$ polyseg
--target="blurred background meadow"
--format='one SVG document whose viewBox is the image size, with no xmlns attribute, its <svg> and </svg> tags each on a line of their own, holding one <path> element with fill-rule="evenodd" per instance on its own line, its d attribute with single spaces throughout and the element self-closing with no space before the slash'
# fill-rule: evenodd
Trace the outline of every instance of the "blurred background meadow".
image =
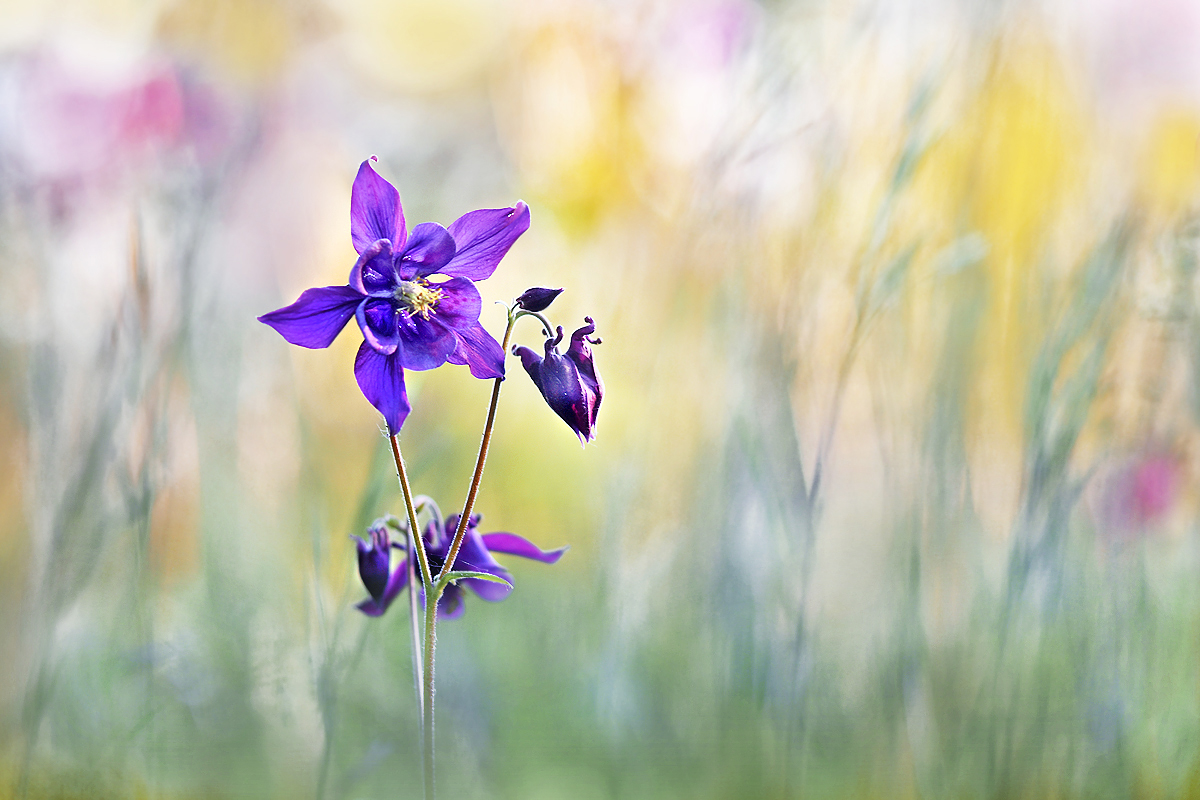
<svg viewBox="0 0 1200 800">
<path fill-rule="evenodd" d="M 594 349 L 607 388 L 595 445 L 583 450 L 512 359 L 479 504 L 483 531 L 509 530 L 570 553 L 554 567 L 508 558 L 517 589 L 498 606 L 470 598 L 465 617 L 439 626 L 438 739 L 441 796 L 472 798 L 1200 798 L 1200 275 L 1200 5 L 1190 0 L 793 0 L 5 0 L 0 12 L 0 798 L 416 798 L 420 784 L 406 614 L 365 619 L 350 535 L 402 505 L 379 420 L 353 381 L 354 329 L 325 351 L 291 347 L 254 317 L 292 301 L 304 288 L 342 283 L 355 258 L 348 231 L 351 180 L 367 155 L 401 191 L 409 225 L 526 200 L 533 225 L 482 289 L 485 326 L 500 335 L 505 303 L 531 285 L 568 288 L 547 314 L 570 331 L 591 314 L 605 343 Z M 414 410 L 401 436 L 415 489 L 453 511 L 465 494 L 491 385 L 450 366 L 408 376 Z M 525 323 L 515 340 L 539 348 L 537 325 Z"/>
</svg>

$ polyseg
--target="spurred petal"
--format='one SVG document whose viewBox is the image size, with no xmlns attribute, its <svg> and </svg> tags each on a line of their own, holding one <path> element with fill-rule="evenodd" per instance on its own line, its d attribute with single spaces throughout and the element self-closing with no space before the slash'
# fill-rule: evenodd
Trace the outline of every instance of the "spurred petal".
<svg viewBox="0 0 1200 800">
<path fill-rule="evenodd" d="M 411 409 L 406 393 L 403 370 L 398 358 L 399 352 L 386 356 L 375 351 L 365 340 L 360 347 L 355 361 L 354 372 L 361 390 L 370 403 L 384 416 L 390 434 L 394 435 L 398 433 Z"/>
<path fill-rule="evenodd" d="M 454 351 L 457 343 L 454 333 L 435 320 L 437 318 L 427 319 L 419 315 L 410 316 L 402 312 L 397 318 L 399 333 L 399 341 L 395 356 L 403 367 L 415 370 L 423 370 L 432 369 L 442 365 Z"/>
<path fill-rule="evenodd" d="M 368 344 L 380 354 L 389 355 L 396 351 L 399 341 L 399 334 L 396 309 L 390 299 L 378 298 L 369 298 L 360 304 L 356 312 L 357 321 Z"/>
<path fill-rule="evenodd" d="M 390 543 L 386 525 L 377 520 L 369 530 L 370 542 L 355 536 L 360 577 L 369 594 L 377 601 L 382 597 L 389 579 Z"/>
<path fill-rule="evenodd" d="M 354 313 L 357 306 L 363 299 L 363 295 L 349 286 L 332 286 L 306 290 L 293 304 L 257 317 L 260 321 L 272 327 L 290 343 L 309 348 L 323 348 L 329 346 Z"/>
<path fill-rule="evenodd" d="M 477 321 L 474 326 L 466 330 L 456 330 L 457 344 L 456 349 L 447 360 L 452 364 L 468 365 L 472 376 L 481 379 L 504 377 L 504 369 L 505 353 L 498 343 Z"/>
<path fill-rule="evenodd" d="M 406 559 L 402 559 L 389 578 L 381 597 L 377 599 L 371 598 L 359 603 L 356 607 L 368 616 L 377 617 L 383 614 L 408 583 L 408 571 Z"/>
<path fill-rule="evenodd" d="M 434 320 L 446 328 L 454 330 L 467 330 L 474 326 L 478 321 L 482 307 L 482 301 L 479 292 L 470 280 L 462 277 L 432 284 L 443 294 L 436 304 Z"/>
<path fill-rule="evenodd" d="M 398 264 L 398 271 L 402 279 L 410 280 L 414 277 L 426 276 L 437 273 L 452 259 L 456 251 L 455 241 L 449 232 L 440 224 L 429 222 L 416 225 L 409 237 Z"/>
<path fill-rule="evenodd" d="M 540 381 L 538 375 L 543 357 L 535 351 L 525 346 L 516 346 L 512 352 L 521 359 L 522 365 L 534 382 L 540 389 Z"/>
<path fill-rule="evenodd" d="M 372 617 L 380 617 L 386 610 L 386 606 L 376 601 L 372 597 L 357 604 L 356 607 L 366 615 Z"/>
<path fill-rule="evenodd" d="M 389 240 L 396 252 L 403 251 L 406 240 L 406 228 L 398 191 L 391 184 L 376 173 L 370 162 L 377 159 L 373 156 L 361 164 L 352 188 L 351 209 L 351 236 L 356 252 L 361 253 L 374 242 L 381 239 Z"/>
<path fill-rule="evenodd" d="M 551 564 L 557 562 L 569 548 L 564 547 L 549 551 L 542 550 L 525 538 L 511 533 L 501 532 L 484 534 L 481 541 L 491 553 L 505 553 L 539 561 L 543 563 Z"/>
<path fill-rule="evenodd" d="M 483 280 L 491 275 L 517 238 L 528 229 L 530 222 L 529 208 L 522 202 L 518 202 L 513 208 L 483 209 L 471 212 L 461 217 L 448 227 L 457 245 L 457 253 L 441 270 L 443 274 L 466 277 L 475 280 Z"/>
<path fill-rule="evenodd" d="M 585 398 L 588 423 L 586 434 L 588 440 L 593 440 L 598 412 L 604 393 L 603 382 L 594 365 L 593 355 L 589 344 L 601 344 L 601 339 L 592 336 L 596 330 L 592 317 L 585 317 L 585 325 L 573 332 L 566 356 L 576 365 L 581 381 L 585 388 Z"/>
<path fill-rule="evenodd" d="M 388 240 L 377 240 L 364 249 L 352 268 L 349 279 L 349 285 L 363 294 L 381 297 L 391 296 L 398 283 L 392 246 Z"/>
</svg>

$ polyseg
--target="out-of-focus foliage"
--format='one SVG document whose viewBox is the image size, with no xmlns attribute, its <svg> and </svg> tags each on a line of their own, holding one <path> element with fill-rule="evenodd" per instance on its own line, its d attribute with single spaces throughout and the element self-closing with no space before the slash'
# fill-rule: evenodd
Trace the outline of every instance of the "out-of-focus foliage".
<svg viewBox="0 0 1200 800">
<path fill-rule="evenodd" d="M 549 315 L 569 332 L 591 314 L 604 341 L 594 352 L 607 388 L 594 445 L 583 451 L 512 359 L 479 506 L 485 527 L 572 549 L 554 568 L 517 562 L 512 597 L 440 626 L 438 747 L 442 796 L 535 798 L 950 797 L 1200 797 L 1200 542 L 1196 526 L 1200 366 L 1200 12 L 1192 2 L 849 2 L 457 0 L 46 2 L 0 4 L 0 729 L 0 797 L 417 797 L 420 786 L 406 616 L 361 617 L 351 534 L 401 505 L 380 424 L 352 380 L 355 335 L 319 352 L 290 347 L 254 318 L 313 286 L 343 283 L 354 258 L 347 231 L 353 169 L 370 153 L 402 193 L 408 222 L 451 221 L 466 210 L 529 201 L 534 224 L 483 288 L 485 325 L 498 334 L 506 303 L 530 286 L 566 286 Z M 402 438 L 415 488 L 451 510 L 463 499 L 491 386 L 449 367 L 408 376 L 414 409 Z M 533 321 L 516 340 L 540 351 Z"/>
</svg>

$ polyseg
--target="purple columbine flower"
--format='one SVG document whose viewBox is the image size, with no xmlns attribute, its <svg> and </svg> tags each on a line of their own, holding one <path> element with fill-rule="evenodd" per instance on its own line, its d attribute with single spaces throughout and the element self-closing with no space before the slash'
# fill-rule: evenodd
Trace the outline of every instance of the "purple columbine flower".
<svg viewBox="0 0 1200 800">
<path fill-rule="evenodd" d="M 373 617 L 382 615 L 405 587 L 408 580 L 407 556 L 387 575 L 389 547 L 407 550 L 406 545 L 389 545 L 387 529 L 380 520 L 370 528 L 371 543 L 358 539 L 360 576 L 371 597 L 356 606 L 364 613 Z M 492 553 L 506 553 L 550 564 L 557 562 L 568 547 L 545 552 L 522 537 L 510 533 L 498 532 L 481 535 L 477 530 L 480 514 L 472 514 L 463 543 L 454 565 L 454 571 L 486 572 L 512 583 L 512 575 L 492 557 Z M 446 587 L 438 603 L 438 615 L 443 618 L 456 618 L 463 613 L 464 586 L 485 600 L 493 602 L 503 600 L 511 592 L 512 586 L 480 579 L 464 579 Z M 435 518 L 426 527 L 423 537 L 432 573 L 435 577 L 445 561 L 461 515 L 452 513 L 443 523 Z M 385 577 L 380 578 L 380 564 Z"/>
<path fill-rule="evenodd" d="M 517 346 L 513 352 L 521 358 L 522 364 L 549 405 L 569 426 L 578 436 L 582 445 L 594 439 L 597 415 L 604 392 L 603 382 L 595 369 L 590 344 L 600 344 L 601 340 L 592 336 L 596 329 L 591 317 L 585 317 L 585 325 L 572 334 L 566 355 L 558 354 L 557 346 L 563 339 L 563 327 L 557 327 L 557 336 L 546 340 L 544 359 L 528 347 Z"/>
<path fill-rule="evenodd" d="M 350 273 L 348 285 L 307 289 L 295 303 L 257 318 L 277 330 L 289 343 L 311 348 L 328 347 L 352 316 L 356 318 L 364 337 L 355 361 L 354 374 L 365 397 L 385 418 L 390 434 L 398 433 L 410 409 L 404 382 L 404 369 L 427 370 L 447 363 L 466 364 L 475 378 L 495 378 L 504 376 L 504 350 L 480 324 L 481 298 L 473 282 L 488 278 L 518 237 L 529 228 L 529 209 L 522 201 L 510 208 L 476 210 L 461 217 L 447 228 L 427 221 L 407 231 L 398 191 L 371 168 L 373 157 L 361 164 L 351 192 L 351 239 L 359 256 Z"/>
</svg>

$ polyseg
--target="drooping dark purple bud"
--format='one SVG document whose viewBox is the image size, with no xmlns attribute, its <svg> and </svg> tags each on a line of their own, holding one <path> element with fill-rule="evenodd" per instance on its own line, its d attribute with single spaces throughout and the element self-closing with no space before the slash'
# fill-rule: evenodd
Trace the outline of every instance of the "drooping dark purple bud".
<svg viewBox="0 0 1200 800">
<path fill-rule="evenodd" d="M 601 340 L 590 335 L 596 330 L 591 317 L 585 317 L 586 324 L 572 334 L 567 354 L 559 355 L 557 348 L 564 335 L 561 326 L 557 329 L 557 336 L 546 340 L 544 358 L 528 347 L 516 347 L 513 352 L 521 358 L 522 364 L 552 410 L 560 416 L 577 435 L 583 445 L 595 438 L 596 419 L 604 391 L 603 382 L 595 369 L 590 344 L 599 344 Z"/>
<path fill-rule="evenodd" d="M 564 289 L 553 289 L 538 287 L 528 289 L 516 299 L 516 304 L 524 310 L 532 312 L 541 312 L 549 306 Z"/>
<path fill-rule="evenodd" d="M 365 587 L 374 600 L 379 601 L 383 596 L 388 583 L 390 560 L 390 542 L 387 528 L 382 520 L 377 520 L 368 530 L 369 542 L 355 536 L 360 576 Z"/>
</svg>

